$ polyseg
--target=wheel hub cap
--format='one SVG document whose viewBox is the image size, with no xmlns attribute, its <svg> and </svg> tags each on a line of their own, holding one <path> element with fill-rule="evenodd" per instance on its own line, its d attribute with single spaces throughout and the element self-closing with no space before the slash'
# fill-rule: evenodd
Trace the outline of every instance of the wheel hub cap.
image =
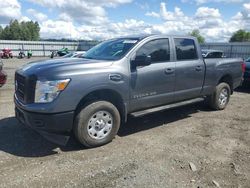
<svg viewBox="0 0 250 188">
<path fill-rule="evenodd" d="M 110 113 L 106 111 L 99 111 L 94 114 L 93 114 L 88 123 L 88 133 L 91 138 L 96 139 L 98 140 L 103 139 L 109 135 L 112 129 L 113 123 L 113 119 Z"/>
<path fill-rule="evenodd" d="M 222 106 L 226 105 L 226 104 L 228 101 L 228 95 L 229 97 L 228 90 L 227 89 L 223 89 L 220 94 L 219 99 L 219 104 Z"/>
</svg>

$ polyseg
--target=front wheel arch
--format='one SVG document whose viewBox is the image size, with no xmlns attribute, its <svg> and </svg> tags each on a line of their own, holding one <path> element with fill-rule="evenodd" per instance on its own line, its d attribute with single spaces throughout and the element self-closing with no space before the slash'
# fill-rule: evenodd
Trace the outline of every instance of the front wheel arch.
<svg viewBox="0 0 250 188">
<path fill-rule="evenodd" d="M 78 104 L 75 110 L 75 116 L 80 112 L 83 107 L 88 105 L 89 104 L 98 100 L 102 100 L 107 101 L 111 103 L 117 108 L 119 112 L 121 117 L 122 123 L 125 123 L 127 120 L 127 107 L 120 93 L 116 92 L 115 90 L 109 89 L 98 89 L 89 93 L 82 98 Z"/>
</svg>

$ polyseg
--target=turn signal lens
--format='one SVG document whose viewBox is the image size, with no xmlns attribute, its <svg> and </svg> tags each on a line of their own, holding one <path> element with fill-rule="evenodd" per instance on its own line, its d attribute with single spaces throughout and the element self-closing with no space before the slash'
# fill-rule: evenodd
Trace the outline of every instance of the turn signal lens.
<svg viewBox="0 0 250 188">
<path fill-rule="evenodd" d="M 68 81 L 60 82 L 59 82 L 57 86 L 58 90 L 59 91 L 63 91 L 66 87 L 69 81 L 67 80 Z"/>
</svg>

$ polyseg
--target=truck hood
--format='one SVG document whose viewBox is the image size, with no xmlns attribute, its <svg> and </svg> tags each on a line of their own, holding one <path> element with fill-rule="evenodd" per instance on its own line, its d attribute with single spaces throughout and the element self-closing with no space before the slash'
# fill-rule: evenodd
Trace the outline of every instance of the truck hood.
<svg viewBox="0 0 250 188">
<path fill-rule="evenodd" d="M 80 58 L 61 58 L 63 59 L 45 60 L 32 62 L 27 64 L 23 66 L 19 69 L 16 71 L 18 72 L 25 75 L 31 75 L 44 76 L 42 75 L 51 76 L 57 74 L 73 74 L 77 72 L 81 72 L 86 70 L 101 69 L 111 66 L 113 62 L 111 61 L 100 60 L 96 60 Z"/>
</svg>

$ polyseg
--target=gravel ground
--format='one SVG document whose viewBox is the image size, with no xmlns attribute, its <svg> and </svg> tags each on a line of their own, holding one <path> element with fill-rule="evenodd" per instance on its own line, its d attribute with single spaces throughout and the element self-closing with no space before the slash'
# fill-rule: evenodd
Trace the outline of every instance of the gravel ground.
<svg viewBox="0 0 250 188">
<path fill-rule="evenodd" d="M 235 92 L 227 109 L 223 111 L 211 111 L 202 103 L 194 104 L 153 114 L 138 118 L 131 118 L 121 129 L 115 140 L 111 143 L 102 147 L 91 149 L 84 148 L 72 138 L 66 146 L 62 147 L 48 142 L 35 132 L 19 124 L 14 117 L 13 93 L 14 89 L 14 73 L 15 69 L 25 63 L 27 59 L 22 60 L 14 59 L 12 60 L 4 60 L 6 70 L 9 76 L 8 82 L 0 91 L 0 187 L 157 187 L 243 187 L 250 187 L 250 89 L 241 89 Z"/>
</svg>

